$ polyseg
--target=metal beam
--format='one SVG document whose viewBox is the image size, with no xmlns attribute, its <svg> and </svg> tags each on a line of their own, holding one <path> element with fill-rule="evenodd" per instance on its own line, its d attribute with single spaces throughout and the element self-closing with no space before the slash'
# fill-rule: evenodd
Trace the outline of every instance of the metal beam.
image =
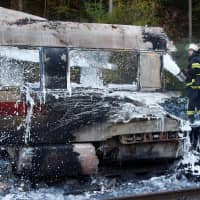
<svg viewBox="0 0 200 200">
<path fill-rule="evenodd" d="M 187 31 L 189 31 L 188 35 L 189 39 L 189 43 L 191 43 L 192 39 L 192 0 L 188 0 L 188 17 L 189 23 L 188 21 L 189 25 L 189 30 Z"/>
</svg>

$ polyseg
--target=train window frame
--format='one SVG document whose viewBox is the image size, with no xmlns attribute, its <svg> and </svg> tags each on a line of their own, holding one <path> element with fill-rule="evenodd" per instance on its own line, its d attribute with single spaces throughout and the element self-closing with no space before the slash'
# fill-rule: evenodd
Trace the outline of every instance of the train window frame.
<svg viewBox="0 0 200 200">
<path fill-rule="evenodd" d="M 69 65 L 72 72 L 74 68 L 75 69 L 78 68 L 79 73 L 78 78 L 79 76 L 79 81 L 71 82 L 81 87 L 89 87 L 96 88 L 91 85 L 85 85 L 81 81 L 81 74 L 83 69 L 88 68 L 94 68 L 99 69 L 101 76 L 100 78 L 102 82 L 100 85 L 100 83 L 96 84 L 97 88 L 105 87 L 105 88 L 114 87 L 124 88 L 126 85 L 130 90 L 131 86 L 133 86 L 131 90 L 137 91 L 139 83 L 138 84 L 139 77 L 138 79 L 139 63 L 139 56 L 140 52 L 134 50 L 106 49 L 99 49 L 79 48 L 71 48 L 69 52 L 70 56 L 69 57 Z M 123 58 L 124 62 L 124 68 L 126 68 L 130 71 L 130 64 L 134 64 L 133 63 L 129 63 L 131 58 L 133 58 L 132 61 L 135 62 L 134 65 L 135 66 L 132 70 L 133 72 L 135 68 L 135 72 L 134 75 L 130 76 L 129 77 L 128 83 L 126 78 L 121 83 L 119 82 L 122 77 L 118 77 L 118 82 L 114 82 L 117 80 L 109 81 L 111 82 L 106 81 L 106 71 L 108 75 L 109 74 L 114 74 L 121 70 L 122 72 L 120 76 L 121 76 L 123 72 L 125 75 L 125 70 L 120 66 L 121 62 L 121 60 L 119 65 L 119 60 L 115 60 L 117 55 L 119 55 Z M 98 62 L 99 57 L 101 54 L 108 53 L 108 58 L 107 63 L 103 58 L 104 62 Z M 89 54 L 90 52 L 94 52 L 95 56 L 97 53 L 97 58 L 96 60 L 95 58 L 93 62 L 90 61 L 90 57 Z M 78 58 L 83 57 L 83 62 L 86 66 L 81 66 L 82 62 L 76 59 L 76 57 Z M 70 60 L 71 56 L 71 52 L 73 55 L 73 51 L 75 51 L 75 59 Z M 95 63 L 99 66 L 94 67 L 89 65 L 92 63 L 92 66 Z M 129 58 L 128 59 L 126 55 L 124 54 L 127 54 Z M 89 59 L 88 63 L 87 64 L 87 59 Z M 80 57 L 76 56 L 79 55 L 80 53 Z M 83 55 L 85 54 L 83 53 L 87 54 L 89 55 Z M 102 65 L 102 67 L 98 67 L 101 65 Z M 121 87 L 119 86 L 124 85 Z M 71 61 L 74 60 L 76 61 Z"/>
<path fill-rule="evenodd" d="M 10 84 L 1 84 L 0 82 L 0 89 L 19 88 L 25 87 L 29 87 L 33 90 L 37 90 L 40 88 L 40 77 L 39 54 L 38 47 L 21 46 L 15 45 L 7 45 L 9 46 L 0 45 L 0 57 L 6 61 L 12 63 L 10 64 L 11 68 L 12 68 L 13 65 L 13 76 L 9 79 L 15 80 L 16 78 L 16 81 L 14 81 Z M 35 65 L 39 66 L 38 67 L 38 73 L 34 74 L 36 78 L 38 75 L 37 81 L 33 82 L 29 81 L 27 81 L 29 76 L 26 77 L 26 74 L 30 73 L 28 71 L 35 68 Z M 12 72 L 12 69 L 11 69 L 8 69 L 6 73 L 4 69 L 3 71 L 7 74 L 5 75 L 9 75 L 8 71 L 9 72 Z M 15 74 L 16 68 L 17 70 L 16 65 L 17 65 L 19 69 L 19 73 Z M 35 54 L 34 55 L 30 54 L 31 56 L 29 57 L 27 56 L 30 52 Z M 3 60 L 1 65 L 5 65 Z M 28 70 L 26 71 L 27 68 L 31 68 Z M 36 84 L 36 82 L 39 83 L 39 84 Z M 1 82 L 2 78 L 0 81 Z"/>
<path fill-rule="evenodd" d="M 40 74 L 40 89 L 41 91 L 54 92 L 63 92 L 67 91 L 68 87 L 67 74 L 70 73 L 69 64 L 69 49 L 66 47 L 40 47 L 39 50 L 39 54 Z M 46 87 L 46 83 L 45 66 L 45 60 L 43 59 L 47 59 L 49 58 L 45 58 L 44 51 L 46 49 L 61 49 L 66 51 L 66 61 L 67 63 L 65 67 L 65 83 L 64 81 L 65 87 L 50 88 Z M 62 57 L 61 55 L 60 57 Z"/>
</svg>

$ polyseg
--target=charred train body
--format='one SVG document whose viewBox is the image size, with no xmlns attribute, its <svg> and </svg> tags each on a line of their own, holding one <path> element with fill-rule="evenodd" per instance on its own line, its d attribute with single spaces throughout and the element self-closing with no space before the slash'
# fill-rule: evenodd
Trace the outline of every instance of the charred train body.
<svg viewBox="0 0 200 200">
<path fill-rule="evenodd" d="M 73 173 L 82 174 L 89 174 L 97 168 L 99 162 L 96 152 L 102 157 L 119 161 L 128 160 L 174 159 L 182 155 L 183 138 L 180 138 L 180 121 L 167 114 L 159 104 L 171 95 L 162 92 L 153 93 L 148 91 L 161 89 L 160 68 L 160 54 L 152 53 L 143 53 L 132 56 L 132 52 L 120 57 L 120 62 L 126 63 L 123 59 L 127 60 L 128 55 L 131 63 L 136 65 L 133 71 L 133 66 L 127 71 L 137 74 L 128 74 L 121 69 L 117 69 L 117 60 L 120 52 L 111 53 L 97 52 L 93 50 L 85 52 L 63 48 L 46 47 L 33 50 L 38 52 L 39 63 L 31 63 L 24 61 L 18 63 L 12 58 L 7 58 L 1 62 L 2 68 L 9 68 L 3 74 L 2 81 L 0 109 L 1 139 L 1 145 L 7 149 L 13 159 L 18 158 L 17 165 L 17 172 L 31 174 L 39 172 L 39 176 L 45 173 L 50 174 L 65 175 L 71 167 L 76 166 Z M 114 59 L 115 63 L 103 64 L 103 68 L 95 68 L 98 57 Z M 127 77 L 126 84 L 112 83 L 113 79 L 116 83 L 121 77 L 117 77 L 110 80 L 110 76 L 114 76 L 117 70 Z M 75 62 L 78 56 L 80 60 L 91 59 L 92 65 L 81 67 Z M 11 54 L 16 48 L 6 47 Z M 131 81 L 140 79 L 140 84 Z M 141 72 L 138 78 L 138 68 Z M 148 74 L 149 80 L 144 79 Z M 69 61 L 72 56 L 71 65 Z M 153 65 L 148 66 L 149 62 Z M 139 89 L 147 92 L 138 91 Z"/>
<path fill-rule="evenodd" d="M 131 26 L 107 25 L 50 22 L 44 19 L 37 19 L 33 16 L 28 15 L 29 21 L 22 21 L 25 14 L 19 17 L 21 24 L 16 23 L 11 18 L 9 22 L 2 21 L 2 30 L 0 34 L 0 77 L 0 144 L 2 150 L 6 150 L 15 163 L 15 169 L 18 174 L 27 174 L 33 176 L 59 176 L 85 174 L 91 174 L 97 170 L 100 159 L 108 159 L 116 161 L 164 159 L 176 159 L 182 155 L 184 140 L 184 132 L 181 128 L 181 120 L 172 116 L 159 105 L 165 100 L 176 95 L 172 93 L 162 92 L 163 85 L 162 80 L 163 73 L 162 68 L 162 55 L 167 51 L 171 51 L 174 47 L 160 28 L 148 28 Z M 6 35 L 12 28 L 15 34 L 19 34 L 18 27 L 24 37 L 13 37 L 11 31 Z M 91 37 L 100 32 L 96 29 L 106 30 L 103 35 L 96 38 Z M 35 34 L 33 40 L 29 40 L 34 31 L 40 31 L 39 35 Z"/>
</svg>

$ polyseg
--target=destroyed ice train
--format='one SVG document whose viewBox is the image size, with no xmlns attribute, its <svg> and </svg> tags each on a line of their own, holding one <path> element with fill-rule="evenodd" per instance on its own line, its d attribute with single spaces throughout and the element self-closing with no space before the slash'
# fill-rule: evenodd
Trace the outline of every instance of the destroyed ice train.
<svg viewBox="0 0 200 200">
<path fill-rule="evenodd" d="M 0 90 L 0 142 L 1 152 L 7 155 L 13 162 L 15 173 L 38 177 L 43 176 L 59 176 L 86 175 L 94 173 L 98 168 L 98 163 L 105 159 L 116 161 L 141 160 L 170 160 L 179 158 L 183 154 L 184 138 L 184 132 L 181 128 L 181 120 L 167 113 L 160 105 L 163 101 L 177 95 L 171 92 L 162 92 L 163 86 L 163 80 L 162 57 L 164 53 L 174 51 L 175 47 L 169 40 L 162 28 L 119 25 L 60 22 L 53 22 L 45 19 L 20 12 L 0 8 Z"/>
</svg>

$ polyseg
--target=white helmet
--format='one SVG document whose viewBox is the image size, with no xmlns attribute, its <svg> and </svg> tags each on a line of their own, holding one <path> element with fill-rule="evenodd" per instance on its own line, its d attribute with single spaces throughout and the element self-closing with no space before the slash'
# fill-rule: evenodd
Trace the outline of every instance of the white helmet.
<svg viewBox="0 0 200 200">
<path fill-rule="evenodd" d="M 189 45 L 188 50 L 192 50 L 197 51 L 199 50 L 199 48 L 196 44 L 192 43 L 190 44 Z"/>
</svg>

